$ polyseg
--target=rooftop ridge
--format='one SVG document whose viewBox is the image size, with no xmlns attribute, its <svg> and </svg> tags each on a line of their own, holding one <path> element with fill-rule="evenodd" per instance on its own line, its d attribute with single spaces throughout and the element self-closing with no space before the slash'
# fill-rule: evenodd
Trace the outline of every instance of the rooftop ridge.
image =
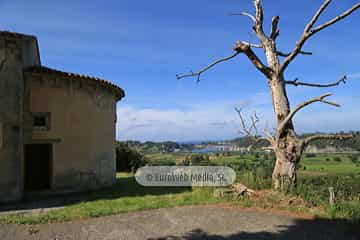
<svg viewBox="0 0 360 240">
<path fill-rule="evenodd" d="M 24 38 L 22 37 L 29 38 L 33 38 L 37 39 L 36 36 L 32 35 L 31 35 L 20 33 L 4 30 L 0 30 L 0 36 L 4 36 L 19 37 Z"/>
<path fill-rule="evenodd" d="M 91 76 L 82 74 L 67 72 L 62 71 L 54 69 L 44 66 L 32 66 L 24 69 L 24 72 L 44 74 L 49 74 L 61 76 L 67 78 L 75 78 L 96 81 L 106 88 L 110 89 L 116 93 L 116 96 L 119 100 L 125 96 L 125 93 L 123 89 L 107 80 L 96 77 Z"/>
</svg>

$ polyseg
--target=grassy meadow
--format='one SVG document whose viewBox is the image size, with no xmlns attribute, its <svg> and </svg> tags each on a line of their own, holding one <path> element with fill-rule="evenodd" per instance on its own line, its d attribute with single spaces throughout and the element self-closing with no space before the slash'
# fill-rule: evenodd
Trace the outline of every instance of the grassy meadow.
<svg viewBox="0 0 360 240">
<path fill-rule="evenodd" d="M 166 208 L 178 206 L 211 203 L 216 203 L 222 200 L 213 196 L 212 188 L 171 187 L 144 187 L 136 183 L 133 174 L 121 173 L 117 175 L 117 181 L 115 185 L 109 188 L 82 194 L 78 203 L 69 205 L 64 208 L 50 211 L 45 213 L 36 215 L 22 214 L 23 213 L 3 216 L 0 215 L 0 223 L 33 224 L 57 222 L 83 219 L 91 217 L 97 217 L 127 212 L 161 208 Z"/>
<path fill-rule="evenodd" d="M 299 167 L 299 180 L 297 189 L 287 194 L 278 193 L 271 191 L 271 176 L 274 160 L 274 156 L 270 154 L 258 153 L 251 154 L 228 153 L 224 154 L 211 154 L 207 163 L 213 165 L 226 165 L 232 167 L 237 172 L 237 181 L 261 192 L 261 196 L 254 198 L 244 197 L 235 199 L 231 196 L 219 197 L 214 194 L 214 188 L 208 187 L 143 187 L 136 183 L 133 174 L 125 173 L 118 173 L 116 185 L 105 189 L 80 194 L 78 201 L 62 208 L 38 214 L 31 215 L 22 213 L 9 215 L 0 215 L 0 223 L 33 224 L 75 220 L 141 210 L 173 207 L 186 205 L 224 203 L 246 207 L 251 207 L 291 211 L 295 213 L 308 214 L 331 218 L 344 218 L 359 221 L 360 217 L 360 158 L 358 154 L 305 154 Z M 186 154 L 177 153 L 175 154 L 151 154 L 146 156 L 150 165 L 177 165 L 185 158 Z M 328 205 L 328 187 L 334 187 L 337 203 L 333 206 Z"/>
<path fill-rule="evenodd" d="M 298 188 L 288 194 L 303 199 L 305 204 L 300 210 L 306 212 L 312 209 L 316 208 L 321 210 L 315 213 L 328 217 L 339 217 L 360 220 L 360 153 L 341 153 L 315 154 L 305 153 L 299 165 L 298 178 Z M 251 188 L 258 190 L 271 189 L 271 176 L 275 158 L 273 154 L 267 153 L 244 154 L 233 152 L 229 153 L 211 154 L 209 158 L 210 164 L 217 165 L 224 165 L 232 167 L 237 172 L 237 181 L 242 183 Z M 160 154 L 148 156 L 150 164 L 158 161 L 169 162 L 170 157 L 165 154 L 163 159 Z M 335 192 L 336 200 L 336 204 L 332 206 L 329 205 L 329 187 L 333 187 Z M 173 159 L 172 165 L 177 164 L 181 158 L 178 153 Z M 262 203 L 257 202 L 253 204 L 261 205 Z"/>
</svg>

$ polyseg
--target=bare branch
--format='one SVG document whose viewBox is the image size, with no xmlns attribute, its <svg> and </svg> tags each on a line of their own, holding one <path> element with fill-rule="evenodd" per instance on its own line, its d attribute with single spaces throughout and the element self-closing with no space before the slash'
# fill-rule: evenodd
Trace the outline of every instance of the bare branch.
<svg viewBox="0 0 360 240">
<path fill-rule="evenodd" d="M 260 44 L 255 44 L 244 41 L 242 41 L 242 43 L 254 48 L 262 48 L 264 47 Z"/>
<path fill-rule="evenodd" d="M 275 53 L 279 56 L 283 57 L 287 57 L 292 53 L 286 53 L 279 51 L 278 51 Z M 299 54 L 306 55 L 312 55 L 312 52 L 303 51 L 299 51 Z"/>
<path fill-rule="evenodd" d="M 310 32 L 311 29 L 318 19 L 322 13 L 330 3 L 332 1 L 330 0 L 325 0 L 319 8 L 313 17 L 310 21 L 306 26 L 304 30 L 304 32 Z"/>
<path fill-rule="evenodd" d="M 275 140 L 273 136 L 273 134 L 272 134 L 265 128 L 263 131 L 263 132 L 267 137 L 267 139 L 270 139 L 272 143 L 276 141 Z"/>
<path fill-rule="evenodd" d="M 235 110 L 238 114 L 242 128 L 241 134 L 242 132 L 246 137 L 250 137 L 254 139 L 254 144 L 261 141 L 268 141 L 272 147 L 274 143 L 274 139 L 271 135 L 267 137 L 264 137 L 258 136 L 258 130 L 257 125 L 260 120 L 259 119 L 255 111 L 254 114 L 254 115 L 250 117 L 251 122 L 249 127 L 248 125 L 246 122 L 246 121 L 242 115 L 242 109 L 240 108 L 235 107 Z M 253 143 L 248 147 L 252 148 Z"/>
<path fill-rule="evenodd" d="M 255 25 L 256 20 L 254 16 L 251 14 L 247 12 L 242 12 L 240 13 L 230 13 L 231 16 L 237 16 L 235 15 L 245 16 L 251 19 L 251 20 Z"/>
<path fill-rule="evenodd" d="M 197 83 L 198 81 L 199 83 L 201 74 L 218 64 L 229 60 L 235 57 L 239 54 L 241 53 L 245 53 L 252 62 L 258 69 L 264 73 L 268 74 L 269 70 L 261 61 L 251 49 L 251 47 L 260 48 L 262 48 L 262 46 L 257 44 L 253 44 L 248 42 L 242 41 L 237 41 L 234 49 L 232 49 L 236 52 L 229 56 L 220 59 L 213 62 L 204 68 L 200 70 L 197 72 L 192 72 L 188 74 L 180 75 L 176 75 L 177 79 L 179 80 L 183 78 L 190 77 L 197 77 Z"/>
<path fill-rule="evenodd" d="M 299 82 L 297 78 L 295 80 L 291 81 L 285 81 L 286 84 L 291 84 L 295 86 L 302 86 L 319 87 L 330 87 L 337 86 L 342 83 L 346 84 L 347 77 L 345 74 L 342 78 L 335 82 L 327 84 L 321 84 L 311 83 Z"/>
<path fill-rule="evenodd" d="M 356 10 L 360 8 L 360 3 L 358 3 L 340 15 L 315 28 L 313 29 L 311 34 L 313 34 L 341 20 L 348 16 Z"/>
<path fill-rule="evenodd" d="M 182 75 L 176 75 L 177 79 L 179 80 L 183 78 L 190 77 L 197 77 L 197 82 L 201 81 L 200 80 L 200 75 L 216 65 L 222 62 L 228 61 L 229 60 L 237 56 L 240 52 L 235 52 L 235 53 L 229 56 L 215 61 L 199 71 L 195 73 L 191 73 Z"/>
<path fill-rule="evenodd" d="M 325 139 L 336 139 L 341 140 L 350 139 L 354 137 L 354 135 L 350 134 L 319 134 L 317 135 L 313 135 L 306 138 L 302 140 L 302 147 L 306 147 L 309 143 L 316 140 Z"/>
<path fill-rule="evenodd" d="M 197 77 L 197 82 L 201 81 L 200 80 L 201 74 L 205 72 L 216 65 L 222 62 L 227 61 L 235 57 L 240 53 L 244 53 L 257 69 L 263 73 L 267 78 L 271 78 L 272 69 L 264 65 L 258 56 L 252 51 L 251 47 L 258 48 L 263 48 L 264 44 L 267 40 L 266 36 L 263 32 L 262 23 L 263 25 L 263 12 L 260 0 L 254 0 L 254 4 L 256 11 L 256 17 L 248 13 L 243 12 L 239 14 L 246 16 L 250 18 L 254 21 L 254 26 L 253 28 L 260 40 L 261 44 L 253 44 L 248 42 L 242 41 L 237 41 L 235 47 L 232 49 L 236 52 L 229 56 L 215 61 L 197 72 L 190 72 L 189 74 L 177 75 L 176 76 L 178 80 L 183 78 L 190 77 Z"/>
<path fill-rule="evenodd" d="M 315 102 L 320 102 L 328 104 L 336 107 L 340 107 L 340 105 L 334 102 L 328 101 L 324 99 L 332 95 L 331 93 L 327 93 L 315 98 L 311 99 L 300 104 L 293 109 L 279 125 L 277 130 L 277 134 L 280 135 L 281 135 L 286 126 L 298 111 L 307 106 Z"/>
<path fill-rule="evenodd" d="M 254 4 L 256 12 L 256 20 L 257 24 L 259 24 L 262 28 L 263 21 L 263 17 L 264 15 L 262 7 L 261 2 L 260 0 L 254 0 Z"/>
<path fill-rule="evenodd" d="M 238 114 L 243 131 L 244 132 L 246 136 L 250 136 L 255 135 L 252 132 L 254 125 L 256 130 L 256 123 L 259 121 L 257 117 L 255 121 L 253 117 L 252 119 L 251 117 L 252 123 L 250 127 L 247 126 L 246 122 L 241 113 L 242 109 L 235 107 L 234 109 Z"/>
<path fill-rule="evenodd" d="M 259 135 L 258 134 L 258 131 L 257 126 L 256 126 L 259 121 L 259 119 L 256 113 L 257 112 L 254 112 L 254 116 L 251 116 L 250 118 L 252 123 L 251 125 L 251 129 L 254 129 L 255 131 L 255 136 Z"/>
<path fill-rule="evenodd" d="M 279 33 L 278 25 L 280 17 L 279 19 L 279 16 L 276 16 L 272 18 L 272 25 L 271 29 L 270 38 L 274 40 L 278 37 Z"/>
<path fill-rule="evenodd" d="M 260 149 L 265 150 L 270 150 L 274 151 L 274 147 L 270 146 L 266 146 L 268 147 L 263 147 Z"/>
<path fill-rule="evenodd" d="M 297 42 L 295 47 L 292 52 L 288 55 L 281 66 L 281 71 L 283 72 L 287 67 L 292 60 L 300 53 L 303 46 L 306 41 L 313 35 L 319 31 L 343 19 L 348 16 L 356 10 L 360 8 L 360 3 L 355 4 L 355 5 L 340 15 L 319 26 L 315 28 L 312 28 L 320 16 L 329 4 L 330 4 L 331 0 L 325 0 L 308 24 L 306 26 L 303 33 L 300 38 Z"/>
<path fill-rule="evenodd" d="M 264 44 L 267 40 L 263 30 L 263 20 L 264 16 L 263 9 L 261 4 L 261 0 L 253 0 L 256 13 L 255 16 L 256 21 L 255 22 L 253 28 L 254 31 L 257 35 L 262 44 Z"/>
<path fill-rule="evenodd" d="M 258 70 L 262 72 L 266 77 L 270 78 L 271 76 L 272 70 L 268 67 L 264 65 L 260 59 L 252 50 L 249 44 L 245 42 L 239 41 L 237 41 L 236 44 L 235 48 L 234 46 L 234 51 L 238 52 L 242 52 L 245 53 L 248 58 Z"/>
</svg>

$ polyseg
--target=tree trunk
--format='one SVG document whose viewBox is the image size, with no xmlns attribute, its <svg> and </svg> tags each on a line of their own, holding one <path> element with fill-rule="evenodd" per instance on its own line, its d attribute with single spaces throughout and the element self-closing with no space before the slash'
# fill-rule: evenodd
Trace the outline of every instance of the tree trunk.
<svg viewBox="0 0 360 240">
<path fill-rule="evenodd" d="M 277 149 L 275 152 L 276 156 L 276 160 L 275 167 L 272 174 L 273 186 L 275 190 L 286 191 L 288 191 L 293 188 L 296 187 L 297 179 L 297 165 L 300 158 L 300 156 L 296 153 L 290 153 L 285 150 L 287 149 Z"/>
<path fill-rule="evenodd" d="M 297 165 L 300 159 L 302 151 L 301 146 L 295 132 L 292 121 L 289 121 L 282 132 L 276 135 L 277 140 L 274 149 L 276 160 L 275 167 L 272 176 L 274 190 L 287 191 L 296 186 L 297 174 L 296 175 Z M 278 127 L 290 111 L 289 102 L 286 93 L 285 84 L 282 76 L 275 76 L 269 83 L 270 89 L 272 94 L 272 98 L 277 125 Z"/>
</svg>

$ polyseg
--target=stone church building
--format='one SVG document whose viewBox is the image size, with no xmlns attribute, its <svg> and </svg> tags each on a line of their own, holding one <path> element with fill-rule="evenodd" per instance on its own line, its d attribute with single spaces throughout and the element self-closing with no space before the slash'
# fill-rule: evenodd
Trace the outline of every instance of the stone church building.
<svg viewBox="0 0 360 240">
<path fill-rule="evenodd" d="M 78 191 L 109 185 L 115 181 L 116 172 L 115 159 L 115 140 L 116 106 L 117 101 L 124 97 L 124 91 L 119 87 L 107 81 L 98 78 L 54 70 L 41 65 L 38 43 L 36 37 L 27 35 L 2 31 L 0 35 L 0 59 L 1 63 L 0 80 L 0 202 L 19 200 L 28 192 L 39 191 L 57 192 Z"/>
</svg>

